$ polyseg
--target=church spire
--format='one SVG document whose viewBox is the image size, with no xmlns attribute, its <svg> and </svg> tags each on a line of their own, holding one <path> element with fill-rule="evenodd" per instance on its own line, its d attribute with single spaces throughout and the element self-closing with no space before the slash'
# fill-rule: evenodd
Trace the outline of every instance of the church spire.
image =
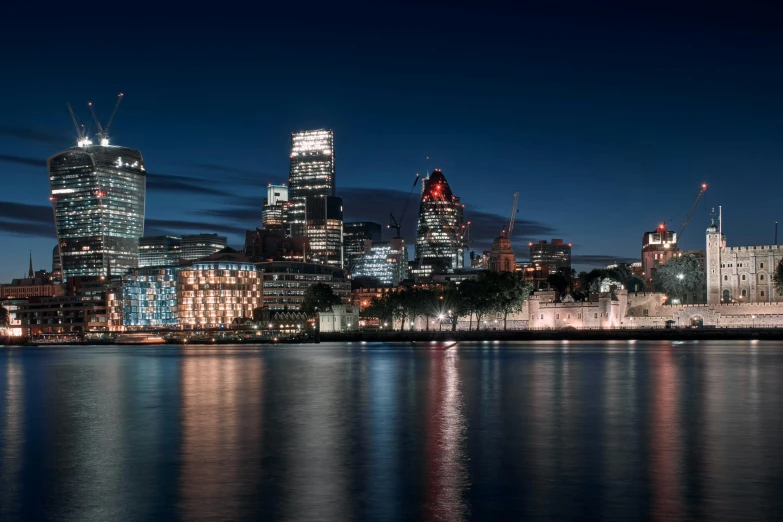
<svg viewBox="0 0 783 522">
<path fill-rule="evenodd" d="M 32 261 L 32 255 L 30 250 L 29 265 L 29 271 L 28 276 L 29 278 L 33 278 L 34 277 L 34 273 Z"/>
</svg>

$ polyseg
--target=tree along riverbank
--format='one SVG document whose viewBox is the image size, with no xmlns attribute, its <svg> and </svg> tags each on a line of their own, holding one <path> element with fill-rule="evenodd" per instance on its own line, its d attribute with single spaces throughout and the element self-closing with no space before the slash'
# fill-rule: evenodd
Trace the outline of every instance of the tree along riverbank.
<svg viewBox="0 0 783 522">
<path fill-rule="evenodd" d="M 706 328 L 702 329 L 594 329 L 524 330 L 503 331 L 499 330 L 462 331 L 451 332 L 423 331 L 368 332 L 320 333 L 320 342 L 414 342 L 437 341 L 524 341 L 551 340 L 718 340 L 722 339 L 733 340 L 783 340 L 783 328 L 776 329 L 746 328 L 730 329 L 726 328 L 716 329 Z"/>
</svg>

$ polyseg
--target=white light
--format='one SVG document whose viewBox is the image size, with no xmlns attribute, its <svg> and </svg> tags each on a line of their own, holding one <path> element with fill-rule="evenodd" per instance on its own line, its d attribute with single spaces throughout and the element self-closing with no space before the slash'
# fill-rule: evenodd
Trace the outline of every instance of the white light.
<svg viewBox="0 0 783 522">
<path fill-rule="evenodd" d="M 75 192 L 75 189 L 65 188 L 67 189 L 55 189 L 51 191 L 53 195 L 54 194 L 73 193 Z"/>
<path fill-rule="evenodd" d="M 684 274 L 680 273 L 677 277 L 681 280 L 684 279 Z"/>
<path fill-rule="evenodd" d="M 77 141 L 77 145 L 80 147 L 84 147 L 92 145 L 92 141 L 86 138 L 82 139 Z"/>
<path fill-rule="evenodd" d="M 109 141 L 108 138 L 102 138 L 101 141 L 101 146 L 107 146 L 109 145 Z"/>
</svg>

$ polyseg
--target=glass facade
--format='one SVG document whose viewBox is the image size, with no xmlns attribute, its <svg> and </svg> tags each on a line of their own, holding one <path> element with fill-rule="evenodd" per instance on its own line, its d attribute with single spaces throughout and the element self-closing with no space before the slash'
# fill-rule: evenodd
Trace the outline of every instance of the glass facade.
<svg viewBox="0 0 783 522">
<path fill-rule="evenodd" d="M 315 283 L 325 283 L 332 287 L 333 291 L 347 303 L 349 302 L 351 291 L 350 279 L 345 271 L 339 268 L 310 263 L 279 261 L 277 262 L 259 263 L 255 264 L 263 273 L 264 306 L 272 310 L 298 310 L 302 303 L 304 294 L 309 286 Z"/>
<path fill-rule="evenodd" d="M 146 176 L 142 155 L 139 151 L 123 147 L 88 145 L 63 152 L 48 159 L 49 177 L 56 229 L 60 248 L 63 278 L 107 275 L 109 268 L 115 273 L 124 273 L 138 265 L 138 242 L 144 231 Z"/>
<path fill-rule="evenodd" d="M 343 233 L 345 266 L 351 273 L 356 269 L 365 252 L 365 242 L 368 240 L 375 242 L 381 241 L 381 225 L 373 222 L 353 222 L 344 224 Z"/>
<path fill-rule="evenodd" d="M 179 257 L 190 261 L 199 259 L 209 256 L 222 250 L 227 247 L 227 237 L 215 234 L 198 234 L 194 235 L 184 235 L 181 237 L 180 252 Z"/>
<path fill-rule="evenodd" d="M 290 236 L 309 237 L 308 258 L 315 262 L 343 266 L 342 239 L 342 200 L 335 197 L 335 165 L 334 136 L 332 130 L 321 129 L 292 133 L 289 178 L 289 200 L 290 204 L 287 208 L 288 231 Z"/>
<path fill-rule="evenodd" d="M 142 268 L 134 270 L 123 278 L 122 295 L 122 302 L 123 324 L 127 327 L 158 327 L 174 325 L 178 324 L 177 279 L 178 268 Z"/>
<path fill-rule="evenodd" d="M 181 252 L 181 238 L 173 236 L 150 236 L 139 239 L 139 267 L 148 267 L 171 266 L 178 265 Z"/>
<path fill-rule="evenodd" d="M 262 227 L 265 229 L 283 229 L 287 220 L 288 198 L 288 187 L 284 185 L 272 185 L 270 184 L 267 189 L 267 197 L 264 199 L 262 213 Z"/>
<path fill-rule="evenodd" d="M 198 327 L 213 327 L 230 326 L 235 319 L 252 318 L 253 310 L 263 306 L 263 289 L 262 274 L 254 265 L 247 263 L 221 262 L 199 262 L 178 271 L 178 310 L 180 324 Z"/>
<path fill-rule="evenodd" d="M 459 198 L 453 195 L 447 181 L 440 170 L 435 169 L 425 181 L 419 213 L 415 259 L 411 270 L 418 276 L 428 276 L 435 272 L 450 272 L 464 268 L 464 255 L 465 245 L 463 237 L 463 220 L 464 206 L 459 202 Z"/>
<path fill-rule="evenodd" d="M 363 255 L 354 273 L 354 277 L 369 277 L 377 279 L 382 286 L 398 286 L 400 282 L 407 277 L 407 249 L 402 238 L 395 238 L 385 242 L 367 241 Z"/>
<path fill-rule="evenodd" d="M 560 270 L 571 270 L 571 244 L 564 244 L 563 239 L 552 239 L 549 243 L 544 240 L 534 243 L 530 243 L 530 261 L 534 264 L 549 264 L 551 271 Z"/>
</svg>

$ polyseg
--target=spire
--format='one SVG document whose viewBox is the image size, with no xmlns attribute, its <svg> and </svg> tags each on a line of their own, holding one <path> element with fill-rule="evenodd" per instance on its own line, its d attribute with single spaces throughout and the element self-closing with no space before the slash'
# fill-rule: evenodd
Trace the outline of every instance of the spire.
<svg viewBox="0 0 783 522">
<path fill-rule="evenodd" d="M 28 276 L 29 278 L 33 278 L 34 277 L 34 273 L 32 261 L 32 255 L 30 250 L 29 265 L 29 272 Z"/>
</svg>

